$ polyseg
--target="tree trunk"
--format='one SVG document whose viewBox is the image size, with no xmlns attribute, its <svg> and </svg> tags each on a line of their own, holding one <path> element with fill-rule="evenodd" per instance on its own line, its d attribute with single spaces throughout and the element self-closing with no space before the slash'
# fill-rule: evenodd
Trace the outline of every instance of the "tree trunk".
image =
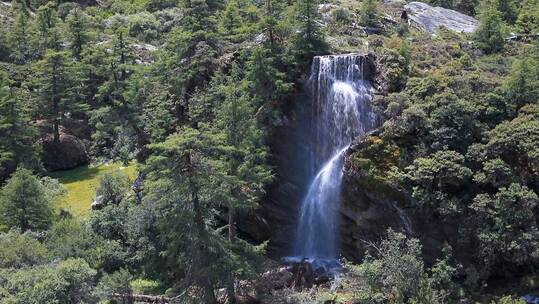
<svg viewBox="0 0 539 304">
<path fill-rule="evenodd" d="M 58 120 L 59 112 L 59 102 L 58 97 L 54 97 L 53 102 L 53 109 L 54 113 L 53 124 L 53 129 L 54 143 L 59 143 L 60 139 L 59 124 L 59 118 Z"/>
</svg>

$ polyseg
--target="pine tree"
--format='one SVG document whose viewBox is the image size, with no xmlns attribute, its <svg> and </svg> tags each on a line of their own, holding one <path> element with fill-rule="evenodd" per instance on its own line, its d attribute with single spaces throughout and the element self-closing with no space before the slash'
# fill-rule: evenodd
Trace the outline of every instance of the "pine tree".
<svg viewBox="0 0 539 304">
<path fill-rule="evenodd" d="M 16 13 L 16 17 L 14 26 L 8 37 L 8 40 L 10 44 L 10 49 L 12 50 L 11 57 L 16 63 L 21 64 L 25 63 L 34 56 L 34 51 L 31 43 L 28 39 L 31 33 L 30 24 L 30 13 L 24 2 L 16 1 L 18 2 L 14 2 L 14 10 Z"/>
<path fill-rule="evenodd" d="M 217 303 L 214 292 L 214 282 L 220 278 L 216 277 L 221 271 L 215 271 L 214 267 L 219 267 L 216 255 L 220 255 L 222 241 L 219 236 L 212 233 L 211 222 L 218 203 L 216 199 L 214 173 L 215 165 L 208 156 L 208 149 L 212 146 L 204 134 L 197 130 L 186 128 L 179 133 L 171 136 L 163 143 L 152 145 L 154 154 L 148 161 L 151 170 L 149 176 L 149 192 L 144 201 L 151 202 L 155 205 L 154 209 L 161 214 L 157 224 L 160 234 L 161 241 L 165 246 L 165 254 L 170 255 L 171 269 L 186 269 L 185 279 L 192 282 L 201 289 L 202 301 L 209 304 Z M 180 259 L 175 256 L 179 254 Z"/>
<path fill-rule="evenodd" d="M 61 48 L 61 43 L 62 45 L 58 24 L 60 21 L 56 10 L 56 6 L 54 2 L 48 2 L 47 4 L 40 6 L 38 10 L 37 10 L 35 22 L 37 35 L 37 40 L 43 53 L 46 49 L 52 49 L 58 52 Z"/>
<path fill-rule="evenodd" d="M 78 60 L 80 60 L 82 56 L 82 52 L 84 47 L 89 41 L 89 35 L 86 29 L 88 26 L 87 18 L 84 12 L 78 8 L 74 8 L 67 18 L 67 22 L 68 36 L 70 43 L 70 48 L 74 57 Z"/>
<path fill-rule="evenodd" d="M 279 102 L 289 93 L 294 84 L 288 80 L 289 75 L 284 71 L 287 67 L 283 62 L 283 57 L 285 56 L 275 44 L 267 44 L 254 49 L 247 63 L 246 85 L 251 95 L 253 106 L 256 106 L 256 115 L 259 121 L 263 122 L 273 118 L 278 114 Z"/>
<path fill-rule="evenodd" d="M 241 84 L 241 76 L 236 66 L 223 87 L 225 98 L 216 111 L 216 119 L 214 123 L 215 133 L 219 137 L 221 150 L 219 156 L 223 164 L 221 171 L 222 178 L 225 182 L 221 184 L 219 191 L 228 214 L 228 240 L 233 247 L 237 241 L 236 218 L 238 211 L 247 211 L 255 208 L 266 183 L 271 179 L 271 171 L 266 164 L 266 160 L 268 152 L 267 148 L 264 144 L 264 134 L 255 115 L 255 109 L 249 96 Z M 234 288 L 235 272 L 231 274 L 227 287 L 229 299 L 233 299 L 235 294 Z"/>
<path fill-rule="evenodd" d="M 21 102 L 17 100 L 14 91 L 6 74 L 0 71 L 0 182 L 20 164 L 24 164 L 30 167 L 37 167 L 38 161 L 38 150 L 33 144 L 33 140 L 36 134 L 36 131 L 31 122 L 27 110 L 23 108 Z"/>
<path fill-rule="evenodd" d="M 45 229 L 50 226 L 53 213 L 51 207 L 51 202 L 47 200 L 47 196 L 42 185 L 36 177 L 28 169 L 18 169 L 7 182 L 0 192 L 0 220 L 10 228 L 18 228 L 24 231 L 38 229 Z"/>
<path fill-rule="evenodd" d="M 360 16 L 360 22 L 366 26 L 374 26 L 378 25 L 378 18 L 377 5 L 376 0 L 363 0 L 361 7 Z"/>
<path fill-rule="evenodd" d="M 515 24 L 513 23 L 517 20 L 518 14 L 518 6 L 520 1 L 510 0 L 494 0 L 492 4 L 496 9 L 496 10 L 500 12 L 503 19 L 503 20 L 509 24 Z"/>
<path fill-rule="evenodd" d="M 504 47 L 505 40 L 504 37 L 504 24 L 501 13 L 494 6 L 490 5 L 486 5 L 480 15 L 480 25 L 478 29 L 475 34 L 475 38 L 477 42 L 479 47 L 483 50 L 488 53 L 493 53 L 501 51 Z"/>
<path fill-rule="evenodd" d="M 298 0 L 295 4 L 293 10 L 294 14 L 293 15 L 297 29 L 295 30 L 297 31 L 292 40 L 292 43 L 290 51 L 294 58 L 293 64 L 302 67 L 308 66 L 308 64 L 312 59 L 313 56 L 320 54 L 326 51 L 327 45 L 324 40 L 324 37 L 319 24 L 316 22 L 319 18 L 318 5 L 319 4 L 317 0 Z"/>
<path fill-rule="evenodd" d="M 229 0 L 223 13 L 220 21 L 220 25 L 224 33 L 228 35 L 232 35 L 237 34 L 241 25 L 241 17 L 239 11 L 238 0 Z"/>
<path fill-rule="evenodd" d="M 81 98 L 76 93 L 80 84 L 78 77 L 78 73 L 75 73 L 72 68 L 72 64 L 67 53 L 65 52 L 48 51 L 43 60 L 37 63 L 35 67 L 36 75 L 35 80 L 38 91 L 38 97 L 40 104 L 40 114 L 52 124 L 53 128 L 53 132 L 54 142 L 59 142 L 60 134 L 60 125 L 65 118 L 67 113 L 72 113 L 78 111 L 85 111 L 86 107 Z"/>
</svg>

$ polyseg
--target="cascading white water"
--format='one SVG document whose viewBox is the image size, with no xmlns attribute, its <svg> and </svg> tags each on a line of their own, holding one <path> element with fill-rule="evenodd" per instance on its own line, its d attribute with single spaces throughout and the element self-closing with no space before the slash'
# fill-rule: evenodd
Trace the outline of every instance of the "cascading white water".
<svg viewBox="0 0 539 304">
<path fill-rule="evenodd" d="M 334 260 L 337 256 L 337 248 L 338 222 L 337 211 L 339 207 L 341 191 L 343 156 L 354 138 L 374 128 L 376 124 L 376 117 L 371 109 L 372 91 L 371 84 L 363 78 L 363 62 L 365 58 L 360 55 L 351 54 L 345 55 L 315 57 L 313 62 L 310 81 L 313 101 L 313 123 L 314 139 L 312 144 L 310 157 L 312 174 L 312 180 L 301 205 L 294 254 L 296 258 L 314 260 Z"/>
</svg>

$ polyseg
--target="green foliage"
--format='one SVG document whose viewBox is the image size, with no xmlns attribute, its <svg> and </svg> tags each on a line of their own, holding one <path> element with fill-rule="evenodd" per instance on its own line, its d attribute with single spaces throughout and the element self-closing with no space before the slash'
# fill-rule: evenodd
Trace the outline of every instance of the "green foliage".
<svg viewBox="0 0 539 304">
<path fill-rule="evenodd" d="M 493 300 L 492 304 L 497 304 L 495 303 L 502 304 L 524 304 L 525 302 L 524 300 L 520 299 L 516 299 L 510 296 L 506 296 L 502 298 L 499 301 L 495 302 Z"/>
<path fill-rule="evenodd" d="M 326 51 L 327 47 L 323 34 L 317 21 L 319 18 L 318 6 L 319 2 L 316 0 L 299 0 L 294 3 L 292 14 L 297 32 L 293 35 L 291 43 L 291 54 L 295 57 L 295 62 L 301 66 L 304 66 L 311 61 L 312 57 Z"/>
<path fill-rule="evenodd" d="M 130 284 L 133 279 L 133 275 L 126 269 L 122 269 L 110 274 L 106 274 L 100 281 L 97 287 L 97 294 L 102 300 L 106 300 L 110 299 L 111 295 L 114 293 L 125 295 L 125 300 L 134 292 Z"/>
<path fill-rule="evenodd" d="M 19 268 L 32 266 L 42 264 L 48 261 L 48 251 L 45 245 L 44 245 L 33 237 L 30 233 L 21 233 L 16 230 L 11 230 L 6 233 L 0 233 L 0 268 Z"/>
<path fill-rule="evenodd" d="M 454 151 L 439 151 L 427 158 L 417 158 L 412 165 L 406 168 L 407 175 L 405 177 L 413 186 L 413 195 L 420 203 L 433 205 L 441 214 L 455 214 L 460 211 L 459 200 L 449 194 L 455 190 L 465 186 L 469 179 L 472 175 L 472 171 L 464 165 L 464 156 Z"/>
<path fill-rule="evenodd" d="M 36 135 L 36 131 L 30 120 L 28 109 L 24 108 L 21 100 L 17 99 L 15 94 L 15 90 L 11 85 L 11 81 L 4 72 L 0 71 L 0 181 L 4 179 L 15 170 L 17 166 L 22 165 L 33 168 L 39 168 L 39 162 L 38 155 L 39 149 L 32 145 L 32 141 Z"/>
<path fill-rule="evenodd" d="M 30 13 L 24 1 L 17 1 L 15 6 L 16 16 L 14 27 L 8 36 L 11 52 L 10 56 L 13 61 L 19 64 L 27 63 L 31 59 L 37 58 L 37 48 L 29 38 L 32 33 L 32 30 L 30 26 Z"/>
<path fill-rule="evenodd" d="M 117 204 L 121 202 L 124 197 L 125 197 L 130 185 L 129 179 L 123 172 L 119 171 L 113 171 L 109 172 L 106 172 L 100 179 L 98 188 L 96 190 L 96 197 L 101 197 L 103 204 Z"/>
<path fill-rule="evenodd" d="M 82 56 L 83 50 L 86 45 L 90 40 L 90 35 L 87 30 L 89 23 L 88 17 L 82 10 L 78 8 L 73 8 L 70 12 L 66 20 L 68 35 L 67 35 L 70 43 L 70 47 L 72 54 L 76 59 L 80 60 Z"/>
<path fill-rule="evenodd" d="M 539 244 L 539 232 L 536 219 L 533 211 L 539 203 L 538 195 L 526 187 L 519 184 L 514 183 L 506 188 L 502 186 L 495 195 L 480 194 L 475 197 L 471 207 L 487 225 L 483 225 L 479 228 L 478 237 L 481 244 L 480 257 L 487 267 L 494 265 L 504 265 L 503 260 L 512 264 L 521 265 L 536 263 L 539 258 L 539 253 L 537 249 Z"/>
<path fill-rule="evenodd" d="M 518 16 L 518 11 L 520 4 L 518 0 L 492 0 L 490 4 L 487 5 L 492 5 L 497 11 L 501 12 L 504 21 L 510 24 L 514 23 Z"/>
<path fill-rule="evenodd" d="M 390 41 L 387 44 L 388 47 L 383 49 L 383 53 L 381 59 L 382 64 L 384 68 L 383 74 L 390 91 L 394 92 L 402 89 L 405 84 L 410 71 L 411 55 L 411 50 L 407 41 L 397 37 L 392 37 Z"/>
<path fill-rule="evenodd" d="M 332 12 L 332 21 L 338 24 L 345 24 L 348 22 L 350 22 L 351 15 L 350 11 L 346 8 L 338 8 L 333 11 Z"/>
<path fill-rule="evenodd" d="M 59 51 L 61 47 L 61 39 L 58 26 L 59 20 L 57 13 L 56 7 L 56 3 L 52 2 L 48 2 L 38 8 L 36 15 L 36 20 L 35 22 L 37 38 L 39 47 L 42 52 L 47 49 L 51 49 L 55 51 Z"/>
<path fill-rule="evenodd" d="M 30 268 L 14 269 L 0 269 L 0 293 L 4 296 L 0 299 L 0 303 L 66 303 L 94 303 L 95 299 L 92 297 L 93 281 L 96 274 L 95 270 L 89 267 L 85 261 L 80 259 L 68 259 L 68 260 L 53 264 Z"/>
<path fill-rule="evenodd" d="M 39 109 L 42 117 L 50 122 L 53 127 L 53 134 L 55 143 L 59 141 L 60 133 L 60 126 L 66 118 L 67 114 L 85 110 L 86 108 L 79 95 L 78 87 L 80 86 L 80 81 L 78 73 L 73 69 L 74 67 L 66 52 L 47 51 L 45 57 L 34 66 L 36 74 L 35 79 L 35 84 L 38 89 L 38 101 L 40 105 Z"/>
<path fill-rule="evenodd" d="M 379 19 L 377 8 L 377 1 L 373 0 L 363 0 L 362 3 L 360 10 L 360 20 L 363 25 L 368 26 L 377 26 L 379 21 L 378 19 Z"/>
<path fill-rule="evenodd" d="M 539 2 L 535 2 L 535 4 L 531 4 L 529 8 L 522 9 L 520 13 L 516 22 L 516 27 L 521 33 L 526 34 L 531 34 L 539 32 Z"/>
<path fill-rule="evenodd" d="M 504 22 L 502 18 L 502 15 L 498 9 L 494 6 L 487 5 L 480 14 L 479 18 L 480 20 L 480 25 L 475 34 L 475 39 L 480 49 L 488 53 L 495 53 L 504 49 L 505 39 L 504 32 Z M 500 2 L 504 3 L 506 0 L 502 0 Z"/>
<path fill-rule="evenodd" d="M 143 279 L 138 278 L 130 282 L 131 287 L 132 287 L 134 292 L 140 294 L 158 294 L 160 290 L 162 287 L 159 282 L 151 280 Z"/>
<path fill-rule="evenodd" d="M 515 111 L 524 105 L 529 103 L 536 102 L 539 98 L 539 46 L 535 46 L 530 52 L 531 54 L 526 55 L 521 59 L 516 60 L 513 64 L 510 75 L 505 81 L 503 88 L 508 99 L 511 101 L 510 106 L 515 109 Z"/>
<path fill-rule="evenodd" d="M 158 240 L 164 251 L 167 264 L 178 272 L 177 278 L 185 277 L 184 271 L 188 271 L 189 276 L 201 290 L 200 297 L 207 302 L 214 302 L 213 284 L 227 285 L 233 277 L 241 277 L 252 274 L 252 265 L 240 257 L 250 250 L 239 239 L 237 244 L 228 243 L 212 226 L 213 216 L 221 204 L 221 200 L 227 191 L 243 191 L 243 189 L 227 189 L 229 182 L 234 181 L 235 175 L 224 176 L 226 164 L 235 159 L 222 159 L 213 155 L 221 149 L 219 136 L 186 127 L 179 133 L 171 136 L 163 143 L 152 145 L 155 153 L 149 160 L 150 171 L 149 180 L 149 192 L 143 201 L 155 216 L 155 227 L 159 232 Z M 241 165 L 231 167 L 241 171 Z M 170 254 L 175 255 L 173 259 L 168 258 Z"/>
<path fill-rule="evenodd" d="M 113 270 L 123 264 L 122 260 L 124 257 L 118 249 L 119 245 L 117 243 L 109 241 L 107 242 L 94 233 L 85 223 L 81 223 L 74 219 L 65 219 L 57 222 L 53 226 L 45 243 L 48 249 L 51 258 L 61 259 L 78 258 L 84 259 L 92 268 L 98 269 L 102 269 L 106 271 Z"/>
<path fill-rule="evenodd" d="M 456 269 L 449 266 L 446 261 L 440 261 L 428 272 L 421 257 L 421 246 L 417 239 L 408 239 L 402 234 L 389 230 L 387 238 L 383 240 L 379 246 L 372 247 L 375 252 L 374 256 L 368 255 L 363 264 L 357 266 L 348 265 L 353 278 L 346 286 L 354 292 L 354 296 L 362 302 L 374 302 L 387 301 L 391 303 L 445 303 L 447 298 L 451 294 L 453 285 L 450 278 Z"/>
<path fill-rule="evenodd" d="M 130 15 L 128 19 L 128 23 L 129 35 L 143 41 L 147 42 L 151 42 L 158 38 L 160 25 L 158 21 L 154 15 L 147 12 L 141 12 L 141 13 Z"/>
<path fill-rule="evenodd" d="M 53 213 L 45 189 L 38 179 L 29 170 L 20 168 L 16 171 L 7 182 L 2 189 L 0 193 L 0 220 L 9 228 L 18 228 L 23 231 L 30 230 L 39 230 L 46 229 L 51 225 Z"/>
</svg>

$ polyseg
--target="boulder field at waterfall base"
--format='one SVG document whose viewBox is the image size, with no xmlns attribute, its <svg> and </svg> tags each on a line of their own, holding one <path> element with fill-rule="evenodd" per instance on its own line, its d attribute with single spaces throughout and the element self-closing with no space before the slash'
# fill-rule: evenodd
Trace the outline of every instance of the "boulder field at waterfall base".
<svg viewBox="0 0 539 304">
<path fill-rule="evenodd" d="M 539 304 L 539 0 L 193 0 L 0 0 L 0 304 L 449 304 Z"/>
</svg>

